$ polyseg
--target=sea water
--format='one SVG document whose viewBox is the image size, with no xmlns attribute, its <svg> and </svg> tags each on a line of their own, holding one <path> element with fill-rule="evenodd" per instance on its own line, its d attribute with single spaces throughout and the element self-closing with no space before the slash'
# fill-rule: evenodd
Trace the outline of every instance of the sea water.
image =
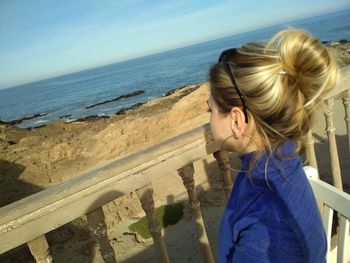
<svg viewBox="0 0 350 263">
<path fill-rule="evenodd" d="M 203 82 L 207 80 L 207 73 L 210 65 L 216 62 L 219 55 L 225 49 L 239 46 L 244 43 L 252 41 L 263 41 L 268 39 L 276 32 L 288 26 L 305 29 L 323 41 L 336 41 L 342 39 L 350 39 L 350 10 L 338 12 L 256 30 L 169 51 L 144 57 L 95 68 L 10 88 L 0 91 L 0 120 L 7 121 L 18 119 L 36 114 L 43 114 L 43 116 L 24 121 L 17 126 L 22 127 L 36 127 L 58 119 L 62 119 L 68 121 L 92 115 L 101 116 L 105 115 L 109 116 L 124 108 L 161 96 L 168 91 L 174 88 Z M 139 90 L 145 90 L 143 94 L 127 98 L 86 109 L 88 106 L 127 94 Z"/>
</svg>

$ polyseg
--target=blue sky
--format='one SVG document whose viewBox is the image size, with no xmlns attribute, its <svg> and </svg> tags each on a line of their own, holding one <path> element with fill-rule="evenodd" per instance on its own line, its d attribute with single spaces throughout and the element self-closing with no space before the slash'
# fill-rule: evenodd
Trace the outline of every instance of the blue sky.
<svg viewBox="0 0 350 263">
<path fill-rule="evenodd" d="M 180 47 L 264 27 L 271 25 L 350 8 L 350 0 L 272 0 L 268 1 L 254 0 L 219 1 L 197 0 L 176 0 L 172 1 L 140 0 L 117 0 L 113 1 L 85 0 L 66 1 L 42 0 L 29 1 L 25 0 L 0 0 L 0 89 L 81 70 Z"/>
</svg>

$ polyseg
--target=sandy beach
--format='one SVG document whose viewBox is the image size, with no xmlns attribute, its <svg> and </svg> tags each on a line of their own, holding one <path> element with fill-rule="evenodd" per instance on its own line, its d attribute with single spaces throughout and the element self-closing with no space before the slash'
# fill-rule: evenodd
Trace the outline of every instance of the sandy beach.
<svg viewBox="0 0 350 263">
<path fill-rule="evenodd" d="M 202 83 L 181 88 L 167 96 L 152 100 L 121 115 L 114 115 L 109 119 L 102 118 L 93 120 L 68 123 L 57 121 L 40 128 L 30 129 L 23 129 L 7 124 L 0 124 L 0 206 L 4 206 L 15 201 L 50 187 L 65 180 L 72 178 L 86 171 L 105 164 L 133 152 L 139 151 L 160 142 L 207 123 L 209 119 L 206 101 L 209 95 L 208 83 Z M 151 240 L 140 240 L 128 231 L 128 225 L 145 215 L 137 199 L 132 193 L 104 207 L 109 237 L 119 260 L 123 262 L 154 262 Z M 166 228 L 166 238 L 174 262 L 200 262 L 194 256 L 200 254 L 199 247 L 191 248 L 192 241 L 189 237 L 195 240 L 196 229 L 190 222 L 190 210 L 186 202 L 186 195 L 180 179 L 174 176 L 172 180 L 162 180 L 154 184 L 156 206 L 173 202 L 184 202 L 184 218 L 177 224 Z M 52 254 L 57 262 L 103 262 L 99 254 L 97 245 L 92 233 L 88 229 L 85 218 L 80 218 L 48 234 Z M 217 237 L 217 223 L 225 203 L 225 199 L 218 174 L 218 170 L 213 158 L 210 155 L 206 161 L 196 164 L 200 172 L 196 179 L 198 191 L 213 248 Z M 324 161 L 328 158 L 325 141 L 326 136 L 322 114 L 321 112 L 315 129 L 317 158 L 322 161 L 321 169 L 328 171 Z M 25 244 L 0 256 L 0 262 L 34 262 Z M 346 149 L 345 127 L 343 113 L 335 115 L 335 123 L 340 124 L 337 134 L 340 156 L 343 168 L 349 171 L 349 164 L 345 161 L 348 156 L 342 154 Z M 340 66 L 350 65 L 350 43 L 330 43 L 330 49 L 335 53 Z M 337 100 L 335 112 L 343 110 L 341 102 Z M 349 179 L 346 183 L 345 190 L 350 192 Z M 174 197 L 173 201 L 166 199 L 170 192 Z M 329 173 L 324 172 L 324 177 L 329 180 Z M 179 229 L 187 235 L 178 234 Z"/>
</svg>

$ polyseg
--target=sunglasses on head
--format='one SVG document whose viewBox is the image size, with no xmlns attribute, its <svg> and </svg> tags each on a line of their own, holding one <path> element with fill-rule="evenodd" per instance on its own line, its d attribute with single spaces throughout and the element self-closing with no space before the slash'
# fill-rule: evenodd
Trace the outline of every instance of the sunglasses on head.
<svg viewBox="0 0 350 263">
<path fill-rule="evenodd" d="M 224 68 L 230 79 L 233 85 L 233 87 L 236 91 L 242 103 L 242 106 L 245 119 L 245 123 L 248 123 L 248 119 L 247 108 L 244 100 L 244 96 L 242 91 L 239 87 L 235 79 L 234 73 L 233 72 L 231 68 L 232 62 L 231 64 L 230 59 L 238 53 L 236 48 L 232 48 L 222 52 L 218 60 L 219 63 L 223 63 Z"/>
</svg>

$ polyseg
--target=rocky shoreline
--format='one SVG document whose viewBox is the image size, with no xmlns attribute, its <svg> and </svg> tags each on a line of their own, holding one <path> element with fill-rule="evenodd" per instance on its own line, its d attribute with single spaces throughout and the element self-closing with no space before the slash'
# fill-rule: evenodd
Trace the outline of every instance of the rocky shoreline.
<svg viewBox="0 0 350 263">
<path fill-rule="evenodd" d="M 205 101 L 208 95 L 208 90 L 206 84 L 182 87 L 173 91 L 166 96 L 127 108 L 110 117 L 104 116 L 91 116 L 68 123 L 62 120 L 53 122 L 39 128 L 20 128 L 8 123 L 0 123 L 0 167 L 1 171 L 0 178 L 0 185 L 2 190 L 0 196 L 0 207 L 37 191 L 74 176 L 91 167 L 91 164 L 97 164 L 115 158 L 139 147 L 143 144 L 150 144 L 177 132 L 172 128 L 171 123 L 180 125 L 206 112 L 206 106 Z M 18 179 L 39 187 L 22 189 L 18 186 Z M 192 106 L 187 101 L 195 100 L 194 95 L 197 91 L 196 100 Z M 183 104 L 182 108 L 187 108 L 186 113 L 176 107 Z M 187 115 L 187 117 L 178 118 L 182 115 Z"/>
<path fill-rule="evenodd" d="M 63 119 L 67 123 L 79 122 L 96 120 L 101 119 L 110 119 L 112 116 L 102 114 L 96 115 L 89 115 L 85 117 L 73 119 L 71 114 L 67 114 L 59 117 L 59 119 Z M 146 92 L 143 90 L 139 90 L 131 93 L 124 94 L 115 98 L 87 106 L 85 109 L 88 109 L 120 100 L 121 99 L 137 96 Z M 17 119 L 12 120 L 8 121 L 4 121 L 0 120 L 0 124 L 3 124 L 17 126 L 23 122 L 23 121 L 36 119 L 47 115 L 47 113 L 34 113 L 34 114 Z M 140 102 L 136 103 L 129 107 L 125 107 L 116 112 L 115 115 L 122 115 L 127 113 L 128 111 L 133 110 L 145 104 L 147 102 Z M 184 86 L 176 88 L 170 90 L 160 97 L 165 97 L 169 96 L 174 93 L 189 86 Z M 29 130 L 36 129 L 44 127 L 48 125 L 48 123 L 46 124 L 23 128 Z M 187 96 L 186 92 L 183 96 Z M 50 122 L 54 122 L 58 120 L 54 120 Z"/>
<path fill-rule="evenodd" d="M 350 40 L 342 39 L 338 41 L 323 41 L 322 43 L 330 49 L 331 51 L 336 53 L 335 56 L 337 60 L 339 65 L 342 66 L 350 64 Z M 146 92 L 143 90 L 139 90 L 129 93 L 123 94 L 115 98 L 96 103 L 85 107 L 85 109 L 89 109 L 103 105 L 121 100 L 127 98 L 131 97 L 138 96 Z M 59 117 L 59 119 L 64 119 L 67 123 L 87 121 L 95 120 L 100 119 L 110 119 L 112 116 L 102 114 L 96 115 L 89 115 L 81 118 L 71 119 L 71 114 L 67 114 Z M 30 120 L 45 116 L 48 114 L 43 112 L 41 113 L 37 113 L 17 119 L 6 121 L 0 120 L 0 124 L 14 125 L 17 126 L 24 121 Z M 145 104 L 145 102 L 140 102 L 128 107 L 123 108 L 118 111 L 114 113 L 117 115 L 121 115 L 129 111 L 137 108 Z M 168 91 L 161 97 L 166 97 L 181 89 L 186 88 L 186 86 L 182 86 Z M 30 130 L 47 126 L 47 124 L 36 126 L 24 128 Z M 55 122 L 56 121 L 52 121 L 48 123 Z"/>
</svg>

